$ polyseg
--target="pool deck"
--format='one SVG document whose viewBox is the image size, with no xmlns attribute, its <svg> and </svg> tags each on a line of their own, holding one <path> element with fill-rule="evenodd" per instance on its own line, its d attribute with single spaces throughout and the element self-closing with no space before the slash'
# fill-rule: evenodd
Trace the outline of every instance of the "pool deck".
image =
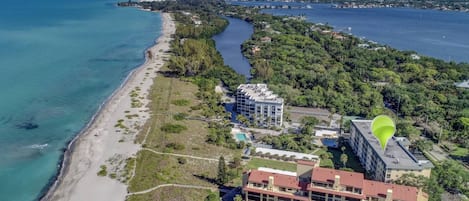
<svg viewBox="0 0 469 201">
<path fill-rule="evenodd" d="M 248 143 L 252 143 L 252 137 L 250 133 L 245 131 L 242 131 L 238 128 L 232 128 L 231 133 L 232 134 L 234 139 L 238 142 L 240 141 L 237 137 L 236 135 L 241 133 L 245 135 L 246 139 L 245 142 Z"/>
</svg>

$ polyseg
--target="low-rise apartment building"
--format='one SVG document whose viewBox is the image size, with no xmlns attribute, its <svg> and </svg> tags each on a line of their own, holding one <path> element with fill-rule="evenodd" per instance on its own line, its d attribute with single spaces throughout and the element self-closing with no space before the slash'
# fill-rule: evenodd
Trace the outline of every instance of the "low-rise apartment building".
<svg viewBox="0 0 469 201">
<path fill-rule="evenodd" d="M 247 201 L 427 201 L 429 196 L 415 187 L 399 185 L 364 179 L 363 173 L 358 173 L 338 170 L 318 167 L 314 162 L 306 161 L 298 161 L 297 166 L 297 172 L 276 171 L 271 169 L 266 169 L 252 170 L 244 174 L 243 179 L 243 198 Z"/>
<path fill-rule="evenodd" d="M 372 120 L 352 120 L 351 125 L 349 143 L 353 151 L 358 157 L 362 165 L 370 176 L 375 180 L 387 182 L 398 179 L 404 174 L 412 173 L 416 175 L 421 175 L 430 178 L 431 170 L 434 166 L 430 161 L 425 158 L 416 158 L 408 149 L 408 140 L 405 138 L 401 138 L 393 137 L 388 141 L 386 149 L 382 150 L 378 140 L 374 136 L 371 131 L 371 126 Z"/>
<path fill-rule="evenodd" d="M 259 125 L 257 126 L 269 127 L 273 126 L 278 127 L 282 126 L 283 120 L 283 108 L 284 100 L 271 92 L 268 88 L 266 84 L 242 84 L 237 88 L 236 99 L 236 109 L 237 113 L 242 115 L 248 118 L 250 122 Z"/>
</svg>

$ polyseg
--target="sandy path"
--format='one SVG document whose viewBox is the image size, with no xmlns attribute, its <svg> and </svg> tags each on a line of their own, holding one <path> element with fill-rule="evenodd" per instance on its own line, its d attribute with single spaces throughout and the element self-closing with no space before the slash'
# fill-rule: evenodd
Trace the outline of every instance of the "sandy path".
<svg viewBox="0 0 469 201">
<path fill-rule="evenodd" d="M 139 130 L 134 127 L 143 125 L 150 115 L 147 108 L 144 107 L 149 101 L 146 97 L 153 83 L 153 79 L 156 75 L 155 71 L 161 67 L 164 63 L 163 59 L 168 56 L 165 52 L 170 49 L 169 41 L 171 40 L 171 36 L 175 31 L 175 25 L 169 13 L 162 13 L 163 25 L 162 34 L 158 39 L 153 47 L 148 49 L 152 51 L 152 56 L 147 56 L 146 62 L 135 70 L 129 77 L 127 81 L 114 94 L 95 117 L 95 119 L 83 133 L 78 136 L 71 147 L 71 153 L 66 153 L 65 166 L 62 171 L 61 175 L 52 189 L 42 200 L 79 201 L 96 201 L 111 200 L 115 201 L 124 200 L 127 194 L 127 186 L 123 183 L 107 176 L 103 177 L 97 175 L 101 165 L 107 165 L 108 171 L 113 168 L 109 161 L 110 157 L 120 161 L 135 155 L 141 146 L 133 143 L 136 134 Z M 143 107 L 135 108 L 131 107 L 132 99 L 129 95 L 133 92 L 139 95 L 133 99 L 142 103 Z M 124 120 L 122 124 L 130 129 L 122 129 L 114 127 L 120 118 Z M 133 117 L 130 119 L 125 115 L 134 115 L 138 113 L 138 117 Z M 135 91 L 137 86 L 140 90 Z"/>
</svg>

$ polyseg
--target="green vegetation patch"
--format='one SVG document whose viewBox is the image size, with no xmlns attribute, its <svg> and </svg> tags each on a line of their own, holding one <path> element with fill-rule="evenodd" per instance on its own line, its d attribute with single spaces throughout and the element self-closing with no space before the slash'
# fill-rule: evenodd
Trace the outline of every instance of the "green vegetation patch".
<svg viewBox="0 0 469 201">
<path fill-rule="evenodd" d="M 179 143 L 170 143 L 166 145 L 166 148 L 173 150 L 181 150 L 185 149 L 185 146 L 183 144 Z"/>
<path fill-rule="evenodd" d="M 187 158 L 187 165 L 181 165 L 177 158 L 173 156 L 157 154 L 147 150 L 143 150 L 137 153 L 137 164 L 136 173 L 133 179 L 129 183 L 129 192 L 136 192 L 144 190 L 163 184 L 172 183 L 183 184 L 198 185 L 211 187 L 215 187 L 215 185 L 202 178 L 215 178 L 217 170 L 217 163 L 212 161 L 200 160 Z"/>
<path fill-rule="evenodd" d="M 162 131 L 169 133 L 180 133 L 185 130 L 187 130 L 187 127 L 183 125 L 179 124 L 175 124 L 167 123 L 163 125 L 160 129 Z"/>
<path fill-rule="evenodd" d="M 136 158 L 131 157 L 126 159 L 126 163 L 125 165 L 121 177 L 122 175 L 122 182 L 127 183 L 131 177 L 133 175 L 131 175 L 136 162 Z"/>
<path fill-rule="evenodd" d="M 171 187 L 165 187 L 158 189 L 145 194 L 135 195 L 129 196 L 126 201 L 146 201 L 153 200 L 176 201 L 189 200 L 193 201 L 198 200 L 202 201 L 212 192 L 209 190 L 193 189 L 189 188 Z"/>
<path fill-rule="evenodd" d="M 461 157 L 465 157 L 469 155 L 469 149 L 461 147 L 459 147 L 455 148 L 453 151 L 452 149 L 451 155 L 454 156 Z"/>
<path fill-rule="evenodd" d="M 102 165 L 101 164 L 100 169 L 97 174 L 99 176 L 106 176 L 107 174 L 107 169 L 106 165 Z"/>
<path fill-rule="evenodd" d="M 190 101 L 185 99 L 176 99 L 178 100 L 173 100 L 171 103 L 177 106 L 188 106 L 190 103 Z"/>
<path fill-rule="evenodd" d="M 189 114 L 183 113 L 178 113 L 174 115 L 173 114 L 173 119 L 177 120 L 178 121 L 184 120 L 188 115 Z"/>
</svg>

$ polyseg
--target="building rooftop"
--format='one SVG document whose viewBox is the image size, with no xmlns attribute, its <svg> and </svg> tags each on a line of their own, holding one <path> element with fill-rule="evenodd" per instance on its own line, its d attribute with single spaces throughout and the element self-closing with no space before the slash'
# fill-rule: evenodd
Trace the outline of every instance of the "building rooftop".
<svg viewBox="0 0 469 201">
<path fill-rule="evenodd" d="M 237 87 L 238 91 L 244 92 L 249 98 L 255 101 L 260 102 L 276 103 L 283 104 L 284 100 L 276 95 L 271 91 L 268 88 L 266 84 L 241 84 L 241 85 Z"/>
<path fill-rule="evenodd" d="M 388 168 L 393 169 L 400 169 L 417 170 L 430 168 L 434 167 L 432 163 L 428 160 L 419 160 L 412 155 L 405 147 L 405 142 L 399 138 L 392 137 L 388 142 L 386 149 L 383 151 L 376 137 L 372 134 L 370 126 L 371 126 L 372 120 L 352 120 L 352 123 L 364 137 L 369 145 L 370 144 L 373 150 L 384 162 Z"/>
<path fill-rule="evenodd" d="M 303 183 L 298 181 L 296 177 L 296 176 L 287 175 L 278 173 L 275 173 L 258 170 L 251 170 L 248 180 L 252 182 L 263 184 L 268 184 L 269 180 L 269 176 L 272 176 L 274 179 L 274 185 L 277 186 L 288 188 L 298 189 L 302 190 L 306 190 L 307 184 L 308 183 Z"/>
<path fill-rule="evenodd" d="M 337 138 L 338 136 L 338 132 L 335 130 L 329 130 L 321 129 L 317 129 L 316 131 L 315 129 L 315 134 L 313 134 L 317 137 L 324 137 Z"/>
<path fill-rule="evenodd" d="M 318 165 L 317 162 L 310 161 L 306 160 L 297 160 L 297 164 L 304 165 L 306 165 L 314 167 Z"/>
<path fill-rule="evenodd" d="M 285 172 L 288 174 L 283 174 L 284 171 L 275 170 L 268 168 L 262 168 L 248 172 L 248 181 L 263 184 L 268 184 L 269 180 L 269 177 L 273 177 L 273 182 L 274 186 L 296 189 L 305 191 L 308 190 L 319 192 L 328 193 L 361 199 L 365 199 L 365 197 L 376 197 L 385 198 L 389 189 L 392 190 L 392 196 L 393 200 L 412 201 L 417 201 L 417 197 L 419 193 L 418 189 L 415 187 L 401 185 L 386 183 L 378 181 L 366 180 L 362 173 L 351 172 L 325 168 L 315 167 L 312 163 L 312 181 L 321 181 L 334 182 L 336 174 L 340 176 L 340 185 L 351 186 L 362 189 L 361 194 L 344 191 L 339 191 L 332 189 L 311 185 L 311 182 L 300 182 L 292 172 Z M 300 200 L 307 199 L 307 197 L 305 197 L 294 195 L 271 191 L 265 189 L 251 188 L 244 185 L 244 189 L 252 192 L 265 193 L 274 194 L 279 196 L 292 198 Z"/>
<path fill-rule="evenodd" d="M 418 189 L 414 187 L 412 187 L 387 183 L 380 182 L 368 180 L 364 180 L 364 194 L 365 194 L 369 196 L 385 198 L 386 197 L 386 193 L 388 189 L 391 189 L 392 191 L 393 200 L 417 200 Z"/>
<path fill-rule="evenodd" d="M 300 160 L 302 159 L 313 160 L 318 160 L 319 158 L 317 155 L 307 154 L 296 152 L 286 151 L 274 149 L 264 148 L 256 148 L 255 151 L 266 154 L 264 153 L 270 153 L 270 155 L 276 155 L 281 156 L 285 155 L 287 157 L 293 157 Z"/>
<path fill-rule="evenodd" d="M 469 88 L 469 80 L 465 80 L 465 81 L 457 83 L 455 83 L 456 87 L 467 88 Z"/>
<path fill-rule="evenodd" d="M 363 188 L 363 183 L 364 177 L 362 173 L 360 173 L 345 171 L 337 170 L 333 169 L 317 167 L 313 169 L 312 178 L 313 181 L 317 181 L 325 183 L 334 183 L 335 175 L 339 175 L 340 177 L 340 184 L 342 185 L 349 186 L 357 188 Z"/>
<path fill-rule="evenodd" d="M 260 171 L 273 173 L 286 175 L 291 176 L 295 176 L 296 178 L 297 174 L 298 173 L 294 172 L 281 170 L 270 168 L 263 167 L 259 167 L 258 170 Z"/>
</svg>

